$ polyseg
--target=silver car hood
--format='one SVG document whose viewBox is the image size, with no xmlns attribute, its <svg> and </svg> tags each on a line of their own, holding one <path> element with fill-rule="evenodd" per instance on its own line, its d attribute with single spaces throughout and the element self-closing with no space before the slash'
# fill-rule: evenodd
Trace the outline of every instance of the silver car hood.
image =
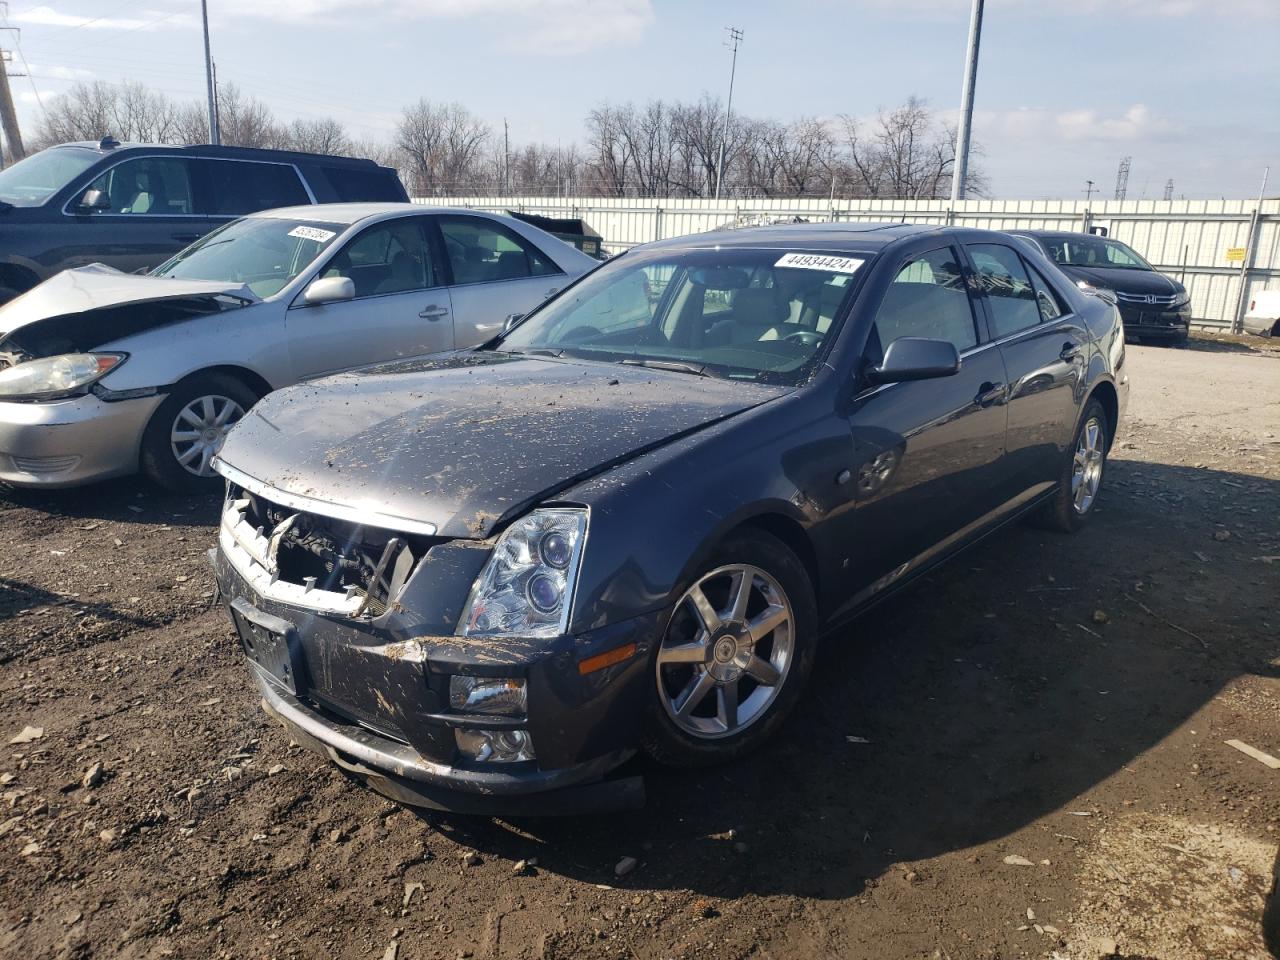
<svg viewBox="0 0 1280 960">
<path fill-rule="evenodd" d="M 232 282 L 175 279 L 125 273 L 101 264 L 92 264 L 59 273 L 0 308 L 0 337 L 33 322 L 56 316 L 81 313 L 109 307 L 195 297 L 226 296 L 252 303 L 261 299 L 245 285 Z"/>
</svg>

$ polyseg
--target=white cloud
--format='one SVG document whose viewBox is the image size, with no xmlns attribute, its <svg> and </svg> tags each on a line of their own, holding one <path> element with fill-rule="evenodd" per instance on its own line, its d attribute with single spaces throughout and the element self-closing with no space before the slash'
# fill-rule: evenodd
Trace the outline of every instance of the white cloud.
<svg viewBox="0 0 1280 960">
<path fill-rule="evenodd" d="M 1008 138 L 1025 141 L 1059 141 L 1071 143 L 1145 141 L 1166 140 L 1184 133 L 1182 126 L 1170 120 L 1153 115 L 1146 105 L 1137 102 L 1120 113 L 1105 113 L 1094 108 L 1084 107 L 1063 111 L 1051 111 L 1039 108 L 1022 108 L 1005 112 L 975 111 L 974 129 L 977 136 L 998 139 Z"/>
<path fill-rule="evenodd" d="M 27 66 L 32 77 L 36 79 L 45 79 L 71 81 L 83 80 L 94 76 L 94 72 L 88 69 L 54 64 L 47 64 L 31 62 Z"/>
<path fill-rule="evenodd" d="M 195 18 L 186 13 L 155 11 L 140 11 L 140 16 L 119 18 L 106 16 L 94 17 L 62 13 L 49 6 L 39 6 L 11 14 L 9 18 L 11 22 L 32 25 L 95 30 L 147 30 L 188 26 L 195 22 Z"/>
</svg>

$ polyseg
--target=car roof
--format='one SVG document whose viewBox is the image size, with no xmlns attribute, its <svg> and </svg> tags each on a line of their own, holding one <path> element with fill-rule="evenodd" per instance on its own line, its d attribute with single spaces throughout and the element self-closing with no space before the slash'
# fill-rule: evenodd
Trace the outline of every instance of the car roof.
<svg viewBox="0 0 1280 960">
<path fill-rule="evenodd" d="M 205 144 L 179 145 L 135 142 L 124 142 L 105 148 L 97 141 L 82 141 L 59 144 L 54 148 L 75 148 L 91 150 L 105 157 L 111 155 L 137 149 L 159 150 L 194 153 L 201 156 L 252 159 L 292 160 L 306 162 L 323 162 L 326 166 L 369 167 L 377 168 L 378 164 L 371 159 L 339 156 L 298 151 Z"/>
<path fill-rule="evenodd" d="M 396 215 L 420 214 L 448 214 L 477 215 L 505 222 L 514 222 L 510 218 L 497 214 L 452 207 L 439 207 L 407 202 L 341 202 L 303 205 L 271 209 L 247 214 L 246 218 L 267 218 L 336 223 L 350 225 L 375 217 L 391 218 Z"/>
<path fill-rule="evenodd" d="M 723 228 L 673 239 L 657 241 L 643 245 L 645 251 L 674 248 L 736 247 L 741 248 L 760 247 L 812 251 L 856 249 L 880 249 L 901 240 L 932 235 L 957 237 L 971 242 L 982 237 L 993 239 L 1007 236 L 993 231 L 983 231 L 970 228 L 922 224 L 859 222 L 833 222 L 771 225 L 731 229 Z"/>
<path fill-rule="evenodd" d="M 1077 231 L 1027 230 L 1021 229 L 1009 232 L 1018 235 L 1042 239 L 1078 239 L 1082 237 L 1092 237 L 1099 240 L 1105 240 L 1109 238 Z"/>
</svg>

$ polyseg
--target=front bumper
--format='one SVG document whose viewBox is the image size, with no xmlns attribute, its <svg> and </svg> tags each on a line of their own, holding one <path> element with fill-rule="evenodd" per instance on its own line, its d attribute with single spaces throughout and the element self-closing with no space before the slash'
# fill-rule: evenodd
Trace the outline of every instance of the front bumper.
<svg viewBox="0 0 1280 960">
<path fill-rule="evenodd" d="M 65 487 L 137 472 L 142 434 L 151 415 L 163 400 L 160 395 L 108 402 L 91 394 L 64 400 L 26 403 L 0 402 L 0 479 L 16 486 L 56 488 Z"/>
<path fill-rule="evenodd" d="M 658 627 L 658 615 L 636 618 L 576 636 L 542 640 L 471 639 L 430 634 L 449 617 L 427 609 L 432 598 L 454 595 L 472 575 L 447 548 L 427 554 L 397 610 L 373 619 L 360 619 L 294 606 L 259 596 L 219 550 L 211 555 L 223 600 L 239 611 L 252 610 L 288 624 L 294 689 L 290 692 L 258 664 L 246 659 L 268 713 L 286 727 L 295 741 L 364 779 L 373 789 L 400 802 L 463 813 L 498 814 L 561 814 L 637 807 L 644 801 L 640 778 L 603 779 L 635 753 L 639 741 L 648 650 Z M 449 707 L 449 679 L 456 674 L 524 679 L 529 697 L 526 718 L 463 715 Z M 535 761 L 476 762 L 457 753 L 456 729 L 526 729 L 534 745 Z M 577 667 L 582 659 L 634 643 L 637 654 L 625 661 L 582 676 Z"/>
<path fill-rule="evenodd" d="M 1143 307 L 1121 302 L 1119 306 L 1121 317 L 1127 336 L 1158 338 L 1184 339 L 1188 334 L 1190 328 L 1191 312 L 1189 303 L 1177 308 Z"/>
</svg>

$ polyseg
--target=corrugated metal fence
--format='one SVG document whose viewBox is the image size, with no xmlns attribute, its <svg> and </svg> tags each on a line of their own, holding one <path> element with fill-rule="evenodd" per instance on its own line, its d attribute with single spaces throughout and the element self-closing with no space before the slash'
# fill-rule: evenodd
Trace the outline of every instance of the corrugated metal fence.
<svg viewBox="0 0 1280 960">
<path fill-rule="evenodd" d="M 780 199 L 660 199 L 493 197 L 487 198 L 419 198 L 416 202 L 502 212 L 512 210 L 558 217 L 581 217 L 604 237 L 605 245 L 613 253 L 637 244 L 704 231 L 743 220 L 801 217 L 811 221 L 852 221 L 951 224 L 998 230 L 1027 229 L 1087 230 L 1090 226 L 1107 228 L 1109 235 L 1130 245 L 1165 273 L 1183 280 L 1191 295 L 1194 318 L 1205 326 L 1230 326 L 1242 316 L 1251 293 L 1268 288 L 1280 288 L 1280 200 L 1250 201 L 1025 201 L 973 200 L 951 205 L 948 201 Z M 1244 262 L 1228 258 L 1228 252 L 1244 253 Z"/>
</svg>

